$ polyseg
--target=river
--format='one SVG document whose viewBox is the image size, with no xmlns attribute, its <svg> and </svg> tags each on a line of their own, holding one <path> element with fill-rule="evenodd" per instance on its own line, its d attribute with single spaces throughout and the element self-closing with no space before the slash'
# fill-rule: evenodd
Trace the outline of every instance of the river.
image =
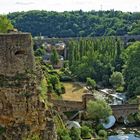
<svg viewBox="0 0 140 140">
<path fill-rule="evenodd" d="M 138 136 L 133 135 L 135 134 L 124 134 L 122 135 L 109 136 L 108 139 L 109 140 L 140 140 L 140 137 Z"/>
<path fill-rule="evenodd" d="M 114 129 L 109 129 L 108 132 L 109 130 L 109 135 L 108 140 L 140 140 L 140 127 L 126 127 L 125 125 L 115 124 L 116 125 L 112 128 Z M 123 93 L 115 93 L 111 94 L 107 91 L 111 91 L 107 89 L 103 89 L 102 91 L 101 89 L 102 93 L 103 93 L 110 96 L 108 96 L 110 99 L 110 103 L 114 105 L 119 105 L 124 103 L 125 101 L 126 103 L 126 95 Z"/>
</svg>

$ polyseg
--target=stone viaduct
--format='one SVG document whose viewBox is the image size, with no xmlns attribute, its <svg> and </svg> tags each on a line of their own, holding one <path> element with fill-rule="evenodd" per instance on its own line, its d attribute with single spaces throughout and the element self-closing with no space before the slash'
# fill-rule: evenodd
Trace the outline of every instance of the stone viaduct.
<svg viewBox="0 0 140 140">
<path fill-rule="evenodd" d="M 117 36 L 115 37 L 120 37 L 124 42 L 125 43 L 133 41 L 140 41 L 140 35 L 125 35 L 123 36 Z M 49 38 L 44 36 L 42 39 L 42 41 L 45 41 L 50 43 L 52 39 L 57 41 L 61 41 L 59 40 L 66 42 L 71 39 L 79 40 L 80 38 L 79 37 L 67 38 Z M 94 39 L 95 38 L 101 38 L 99 37 L 90 37 Z M 84 38 L 86 38 L 85 36 Z M 108 35 L 108 37 L 109 37 L 109 36 Z M 111 37 L 111 36 L 110 35 L 110 37 Z M 36 41 L 36 40 L 35 39 L 35 41 Z"/>
<path fill-rule="evenodd" d="M 61 112 L 78 111 L 86 110 L 87 102 L 90 100 L 95 100 L 94 96 L 91 94 L 85 94 L 84 96 L 83 94 L 82 101 L 74 101 L 62 100 L 58 100 L 50 99 L 50 102 L 53 103 L 54 108 Z M 111 105 L 111 106 L 113 113 L 113 114 L 117 120 L 122 117 L 123 118 L 127 117 L 130 114 L 135 113 L 139 111 L 139 104 L 125 104 L 123 105 Z"/>
<path fill-rule="evenodd" d="M 133 41 L 140 41 L 140 35 L 123 35 L 125 36 L 121 36 L 119 37 L 123 39 L 121 40 L 124 40 L 124 44 L 125 43 Z"/>
<path fill-rule="evenodd" d="M 35 38 L 34 42 L 37 46 L 41 46 L 39 45 L 45 42 L 50 43 L 52 43 L 52 40 L 57 43 L 59 41 L 63 41 L 61 42 L 67 43 L 67 41 L 72 39 L 79 40 L 80 38 L 80 37 L 66 38 L 49 38 L 44 36 L 41 40 L 36 40 Z M 140 35 L 126 35 L 122 36 L 117 36 L 115 37 L 120 37 L 124 42 L 124 44 L 127 44 L 129 42 L 140 41 Z M 68 49 L 66 46 L 63 53 L 65 59 L 67 57 L 67 53 Z M 97 38 L 101 38 L 99 37 L 90 37 L 94 39 Z M 85 36 L 84 38 L 86 38 Z"/>
</svg>

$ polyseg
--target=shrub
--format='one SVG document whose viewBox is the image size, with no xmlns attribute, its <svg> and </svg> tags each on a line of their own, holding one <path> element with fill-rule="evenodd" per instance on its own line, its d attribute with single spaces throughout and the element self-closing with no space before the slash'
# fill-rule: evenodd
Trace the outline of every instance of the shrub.
<svg viewBox="0 0 140 140">
<path fill-rule="evenodd" d="M 60 79 L 61 81 L 66 82 L 71 82 L 72 80 L 72 78 L 70 76 L 62 75 L 61 74 Z"/>
<path fill-rule="evenodd" d="M 65 88 L 63 84 L 61 84 L 61 94 L 64 94 L 65 92 Z"/>
<path fill-rule="evenodd" d="M 118 71 L 114 72 L 113 73 L 110 78 L 110 81 L 114 88 L 118 90 L 118 91 L 122 91 L 123 89 L 124 82 L 124 78 L 121 72 L 116 72 Z"/>
<path fill-rule="evenodd" d="M 98 124 L 96 128 L 97 132 L 98 131 L 102 129 L 103 131 L 104 128 L 102 124 Z"/>
<path fill-rule="evenodd" d="M 53 88 L 52 84 L 48 83 L 47 87 L 48 93 L 49 93 L 53 92 Z"/>
<path fill-rule="evenodd" d="M 71 140 L 71 139 L 67 130 L 65 129 L 60 129 L 57 131 L 58 139 L 59 140 Z"/>
<path fill-rule="evenodd" d="M 88 78 L 87 77 L 86 86 L 89 90 L 94 91 L 94 90 L 96 87 L 96 81 L 94 79 Z"/>
<path fill-rule="evenodd" d="M 81 131 L 81 137 L 84 138 L 91 138 L 91 129 L 90 128 L 86 126 L 82 126 Z"/>
<path fill-rule="evenodd" d="M 70 131 L 70 136 L 72 140 L 81 140 L 81 133 L 80 129 L 73 127 Z"/>
<path fill-rule="evenodd" d="M 28 138 L 23 138 L 23 140 L 40 140 L 39 136 L 37 135 L 31 135 L 33 136 L 28 136 Z"/>
<path fill-rule="evenodd" d="M 101 129 L 101 130 L 98 131 L 98 135 L 101 137 L 106 138 L 107 136 L 107 132 L 106 131 Z"/>
<path fill-rule="evenodd" d="M 59 95 L 62 93 L 61 86 L 60 84 L 55 84 L 55 92 Z"/>
</svg>

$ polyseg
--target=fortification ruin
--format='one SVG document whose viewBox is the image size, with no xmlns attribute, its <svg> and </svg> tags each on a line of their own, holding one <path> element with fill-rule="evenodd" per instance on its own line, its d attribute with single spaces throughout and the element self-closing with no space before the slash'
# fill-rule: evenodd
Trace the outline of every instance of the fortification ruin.
<svg viewBox="0 0 140 140">
<path fill-rule="evenodd" d="M 25 73 L 25 71 L 29 70 L 33 70 L 34 68 L 34 62 L 33 51 L 31 45 L 32 47 L 32 42 L 31 35 L 27 33 L 23 33 L 19 34 L 0 34 L 0 75 L 11 76 L 13 76 L 19 73 Z"/>
<path fill-rule="evenodd" d="M 40 95 L 41 91 L 40 86 L 41 80 L 43 76 L 40 68 L 39 70 L 35 64 L 32 45 L 32 38 L 30 34 L 26 33 L 18 33 L 14 34 L 0 34 L 0 131 L 0 140 L 22 140 L 34 135 L 38 135 L 41 140 L 55 140 L 56 135 L 55 134 L 55 128 L 50 111 L 46 109 L 44 101 L 40 101 Z"/>
</svg>

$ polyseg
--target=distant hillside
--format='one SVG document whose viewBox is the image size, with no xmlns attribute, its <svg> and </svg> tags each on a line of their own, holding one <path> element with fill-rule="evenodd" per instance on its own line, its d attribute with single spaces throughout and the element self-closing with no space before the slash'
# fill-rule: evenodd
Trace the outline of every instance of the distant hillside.
<svg viewBox="0 0 140 140">
<path fill-rule="evenodd" d="M 81 11 L 63 12 L 61 13 L 55 12 L 39 11 L 35 11 L 21 12 L 17 12 L 8 14 L 8 18 L 11 19 L 11 20 L 13 24 L 18 30 L 23 31 L 32 32 L 33 36 L 40 35 L 40 34 L 45 36 L 52 37 L 75 37 L 80 36 L 84 37 L 89 36 L 118 35 L 133 34 L 140 34 L 140 12 L 135 13 L 116 11 L 110 10 L 112 11 L 96 11 L 84 12 L 80 10 Z"/>
</svg>

